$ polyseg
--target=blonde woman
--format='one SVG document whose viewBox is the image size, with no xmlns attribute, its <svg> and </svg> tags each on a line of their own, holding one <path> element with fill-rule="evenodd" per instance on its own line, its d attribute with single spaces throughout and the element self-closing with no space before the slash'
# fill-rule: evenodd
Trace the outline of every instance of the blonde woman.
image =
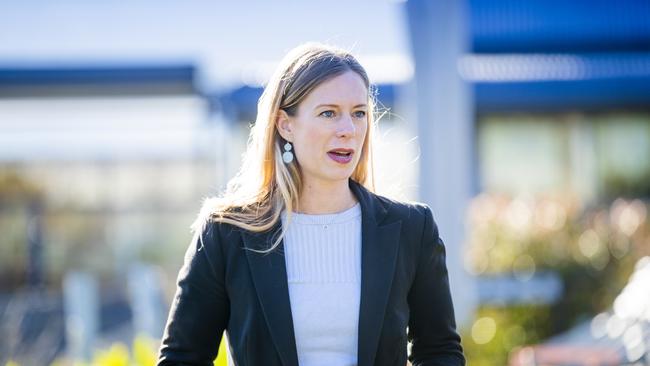
<svg viewBox="0 0 650 366">
<path fill-rule="evenodd" d="M 372 138 L 375 111 L 372 88 L 365 70 L 349 52 L 329 46 L 311 43 L 297 47 L 288 53 L 263 91 L 242 167 L 221 196 L 206 200 L 193 229 L 195 234 L 185 256 L 162 342 L 158 365 L 212 365 L 224 330 L 227 336 L 233 361 L 239 366 L 405 365 L 408 359 L 414 365 L 465 365 L 465 360 L 456 328 L 445 260 L 445 249 L 428 205 L 398 202 L 373 193 Z M 413 344 L 407 355 L 407 340 Z"/>
</svg>

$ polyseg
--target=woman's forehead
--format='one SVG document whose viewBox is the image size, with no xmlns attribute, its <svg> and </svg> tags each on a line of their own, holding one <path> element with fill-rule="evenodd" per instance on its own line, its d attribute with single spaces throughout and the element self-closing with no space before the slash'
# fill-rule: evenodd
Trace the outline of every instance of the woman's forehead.
<svg viewBox="0 0 650 366">
<path fill-rule="evenodd" d="M 356 72 L 349 71 L 331 78 L 323 82 L 314 88 L 306 97 L 304 103 L 314 107 L 324 104 L 326 105 L 347 106 L 358 106 L 367 104 L 368 90 L 362 78 Z"/>
</svg>

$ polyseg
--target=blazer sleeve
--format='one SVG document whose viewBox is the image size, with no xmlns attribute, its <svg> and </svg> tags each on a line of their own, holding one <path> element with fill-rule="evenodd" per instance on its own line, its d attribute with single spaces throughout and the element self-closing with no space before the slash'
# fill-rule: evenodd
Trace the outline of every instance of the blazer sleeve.
<svg viewBox="0 0 650 366">
<path fill-rule="evenodd" d="M 410 311 L 408 338 L 412 345 L 410 354 L 408 358 L 413 366 L 452 366 L 465 365 L 465 361 L 459 335 L 456 330 L 455 316 L 449 286 L 445 246 L 439 235 L 437 226 L 435 222 L 430 208 L 424 204 L 425 215 L 421 243 L 421 248 L 414 280 L 408 296 Z"/>
<path fill-rule="evenodd" d="M 202 230 L 196 232 L 185 254 L 183 265 L 178 274 L 176 291 L 171 306 L 158 357 L 158 366 L 182 365 L 211 365 L 216 357 L 223 332 L 227 325 L 230 308 L 224 280 L 224 260 L 218 240 L 217 225 L 208 221 Z"/>
</svg>

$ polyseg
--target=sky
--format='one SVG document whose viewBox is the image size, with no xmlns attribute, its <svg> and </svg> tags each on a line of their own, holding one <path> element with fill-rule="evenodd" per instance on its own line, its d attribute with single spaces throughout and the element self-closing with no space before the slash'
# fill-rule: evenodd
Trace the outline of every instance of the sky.
<svg viewBox="0 0 650 366">
<path fill-rule="evenodd" d="M 56 1 L 32 0 L 15 1 L 0 0 L 0 67 L 31 66 L 81 66 L 88 65 L 194 63 L 201 71 L 201 79 L 215 88 L 227 88 L 245 83 L 260 83 L 269 75 L 275 65 L 289 49 L 303 42 L 316 41 L 331 43 L 353 51 L 368 70 L 374 82 L 397 82 L 408 79 L 412 73 L 404 3 L 396 0 L 260 1 L 245 0 L 231 1 L 187 0 L 183 1 L 151 0 L 117 1 L 60 0 Z"/>
</svg>

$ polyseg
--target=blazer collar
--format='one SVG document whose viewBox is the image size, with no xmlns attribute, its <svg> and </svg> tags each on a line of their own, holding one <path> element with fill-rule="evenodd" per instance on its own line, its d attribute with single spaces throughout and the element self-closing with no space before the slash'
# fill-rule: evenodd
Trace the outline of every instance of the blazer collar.
<svg viewBox="0 0 650 366">
<path fill-rule="evenodd" d="M 358 366 L 372 366 L 374 362 L 397 259 L 401 221 L 383 223 L 387 213 L 387 209 L 377 196 L 355 181 L 350 178 L 349 185 L 360 204 L 362 213 L 361 296 L 359 313 L 358 356 Z M 298 361 L 287 279 L 286 265 L 281 242 L 279 249 L 265 255 L 246 250 L 247 257 L 255 287 L 272 340 L 284 365 L 289 366 L 298 366 Z M 259 250 L 269 248 L 282 226 L 280 219 L 271 230 L 261 233 L 243 232 L 243 240 L 245 247 Z"/>
</svg>

